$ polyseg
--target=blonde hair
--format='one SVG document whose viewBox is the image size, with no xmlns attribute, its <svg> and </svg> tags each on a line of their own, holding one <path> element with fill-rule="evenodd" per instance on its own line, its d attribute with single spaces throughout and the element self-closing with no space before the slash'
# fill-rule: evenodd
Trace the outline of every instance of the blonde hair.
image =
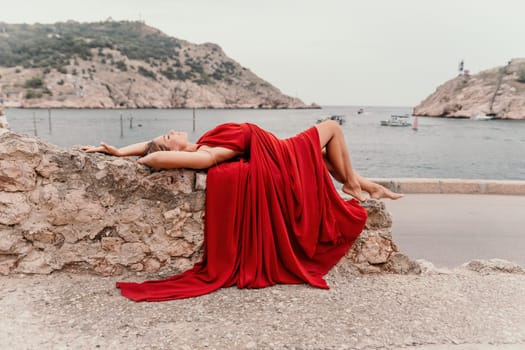
<svg viewBox="0 0 525 350">
<path fill-rule="evenodd" d="M 148 155 L 149 154 L 160 151 L 169 151 L 170 149 L 164 145 L 161 145 L 152 140 L 146 146 L 146 148 L 144 152 L 141 156 L 142 157 L 144 157 Z"/>
</svg>

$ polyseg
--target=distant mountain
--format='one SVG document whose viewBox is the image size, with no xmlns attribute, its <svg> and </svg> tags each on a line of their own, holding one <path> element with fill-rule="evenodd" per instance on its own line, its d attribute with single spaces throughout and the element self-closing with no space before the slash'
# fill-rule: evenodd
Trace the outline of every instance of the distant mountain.
<svg viewBox="0 0 525 350">
<path fill-rule="evenodd" d="M 90 23 L 69 22 L 50 24 L 12 24 L 0 23 L 0 98 L 6 106 L 19 106 L 45 108 L 264 108 L 311 108 L 298 99 L 282 94 L 279 90 L 227 56 L 217 44 L 207 43 L 199 45 L 168 36 L 157 29 L 138 21 L 110 21 Z"/>
<path fill-rule="evenodd" d="M 482 115 L 487 115 L 502 119 L 525 119 L 525 59 L 510 60 L 507 65 L 486 70 L 474 75 L 462 74 L 450 80 L 438 87 L 436 91 L 414 108 L 413 114 L 421 116 L 453 117 L 458 118 L 470 118 Z"/>
</svg>

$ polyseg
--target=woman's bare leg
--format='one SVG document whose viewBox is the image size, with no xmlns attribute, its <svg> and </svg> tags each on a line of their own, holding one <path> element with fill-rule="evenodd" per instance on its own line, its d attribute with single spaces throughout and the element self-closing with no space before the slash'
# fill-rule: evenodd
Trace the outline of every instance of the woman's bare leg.
<svg viewBox="0 0 525 350">
<path fill-rule="evenodd" d="M 338 146 L 342 149 L 342 153 L 346 153 L 349 163 L 350 169 L 351 166 L 346 144 L 345 140 L 339 125 L 334 122 L 330 122 L 336 125 L 334 126 L 327 126 L 323 124 L 328 122 L 324 122 L 318 125 L 318 129 L 321 137 L 321 132 L 325 132 L 329 135 L 333 133 L 332 139 L 327 142 L 325 148 L 323 148 L 323 158 L 328 170 L 335 180 L 345 185 L 347 176 L 346 178 L 345 172 L 347 168 L 339 166 L 338 163 L 332 163 L 333 157 L 330 156 L 327 145 L 332 142 L 334 147 L 338 142 L 342 141 Z M 353 178 L 357 179 L 361 189 L 369 193 L 371 198 L 376 199 L 386 198 L 395 200 L 402 197 L 404 195 L 393 192 L 381 185 L 373 182 L 363 177 L 356 171 L 352 169 L 353 174 Z M 334 128 L 339 131 L 324 130 L 325 129 Z M 323 139 L 321 139 L 321 147 L 323 144 Z M 343 185 L 343 191 L 348 193 L 345 189 Z M 336 135 L 340 132 L 341 136 Z M 335 139 L 337 142 L 333 142 Z M 329 152 L 333 152 L 333 148 L 332 150 Z"/>
<path fill-rule="evenodd" d="M 370 198 L 377 199 L 387 198 L 395 200 L 403 197 L 403 194 L 395 193 L 381 185 L 373 182 L 361 176 L 358 172 L 354 170 L 354 174 L 357 178 L 362 189 L 370 194 Z M 343 183 L 343 179 L 340 174 L 336 172 L 336 171 L 326 156 L 325 150 L 323 148 L 323 157 L 328 170 L 333 178 L 338 182 Z"/>
<path fill-rule="evenodd" d="M 337 180 L 343 184 L 342 191 L 363 202 L 366 199 L 362 192 L 361 186 L 358 178 L 355 174 L 351 164 L 349 155 L 343 133 L 339 125 L 336 121 L 328 120 L 316 125 L 319 133 L 321 148 L 326 148 L 326 157 L 333 170 L 337 175 Z"/>
<path fill-rule="evenodd" d="M 370 198 L 375 199 L 379 199 L 386 198 L 394 200 L 398 199 L 404 196 L 403 194 L 393 192 L 385 187 L 379 184 L 373 182 L 361 176 L 361 175 L 354 171 L 356 177 L 357 177 L 362 188 L 364 190 L 370 194 Z"/>
<path fill-rule="evenodd" d="M 342 183 L 345 181 L 344 180 L 340 174 L 336 172 L 334 168 L 330 162 L 326 155 L 326 150 L 324 147 L 322 150 L 323 160 L 330 174 L 334 179 L 340 183 Z"/>
</svg>

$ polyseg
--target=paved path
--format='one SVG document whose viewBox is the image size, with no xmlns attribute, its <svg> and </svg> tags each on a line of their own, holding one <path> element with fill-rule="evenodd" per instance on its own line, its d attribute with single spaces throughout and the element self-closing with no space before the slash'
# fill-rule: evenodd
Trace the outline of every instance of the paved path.
<svg viewBox="0 0 525 350">
<path fill-rule="evenodd" d="M 223 289 L 204 297 L 159 303 L 135 303 L 121 297 L 113 285 L 117 279 L 59 273 L 48 276 L 0 277 L 0 349 L 275 349 L 415 349 L 420 350 L 525 349 L 525 274 L 492 273 L 482 274 L 464 270 L 447 273 L 416 276 L 388 275 L 355 276 L 339 266 L 327 277 L 332 289 L 328 291 L 297 285 L 278 286 L 257 290 Z"/>
<path fill-rule="evenodd" d="M 393 214 L 393 238 L 403 252 L 412 258 L 429 260 L 438 266 L 454 267 L 473 259 L 481 259 L 500 258 L 513 261 L 525 267 L 525 196 L 514 196 L 470 194 L 407 194 L 403 199 L 396 201 L 386 201 L 387 209 Z"/>
</svg>

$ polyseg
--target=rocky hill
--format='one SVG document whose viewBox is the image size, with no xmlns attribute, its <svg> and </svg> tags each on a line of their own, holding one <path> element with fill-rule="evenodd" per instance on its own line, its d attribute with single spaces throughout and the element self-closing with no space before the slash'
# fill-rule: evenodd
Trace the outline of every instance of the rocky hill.
<svg viewBox="0 0 525 350">
<path fill-rule="evenodd" d="M 486 70 L 474 75 L 466 74 L 459 75 L 438 87 L 436 91 L 414 108 L 413 115 L 425 116 L 471 118 L 480 115 L 487 115 L 502 119 L 525 119 L 525 59 L 512 59 L 507 65 Z"/>
<path fill-rule="evenodd" d="M 46 25 L 10 24 L 0 23 L 0 98 L 7 107 L 63 108 L 311 108 L 298 99 L 284 95 L 279 90 L 227 56 L 218 45 L 210 43 L 195 44 L 168 36 L 160 31 L 141 22 L 110 21 L 91 23 L 66 22 Z"/>
</svg>

